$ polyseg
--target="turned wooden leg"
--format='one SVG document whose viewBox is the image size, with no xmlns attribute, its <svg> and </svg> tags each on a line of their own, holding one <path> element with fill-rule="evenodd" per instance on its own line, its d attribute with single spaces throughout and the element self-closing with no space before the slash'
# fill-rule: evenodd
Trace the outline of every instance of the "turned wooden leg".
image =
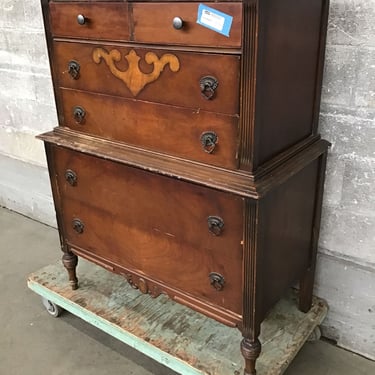
<svg viewBox="0 0 375 375">
<path fill-rule="evenodd" d="M 256 373 L 256 361 L 259 356 L 261 352 L 261 344 L 259 340 L 257 338 L 255 341 L 249 340 L 251 339 L 244 338 L 241 343 L 241 352 L 245 360 L 245 366 L 244 375 L 255 375 Z"/>
<path fill-rule="evenodd" d="M 63 255 L 62 260 L 64 267 L 68 270 L 69 280 L 72 290 L 76 290 L 78 287 L 78 280 L 76 276 L 76 267 L 78 263 L 78 257 L 74 254 L 70 252 L 65 252 Z"/>
</svg>

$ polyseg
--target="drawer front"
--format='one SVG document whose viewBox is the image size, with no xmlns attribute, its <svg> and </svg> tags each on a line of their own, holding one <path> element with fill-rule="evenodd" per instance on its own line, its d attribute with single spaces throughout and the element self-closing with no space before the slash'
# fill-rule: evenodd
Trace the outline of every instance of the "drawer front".
<svg viewBox="0 0 375 375">
<path fill-rule="evenodd" d="M 135 48 L 125 48 L 107 45 L 106 46 L 63 42 L 55 42 L 54 47 L 54 59 L 56 79 L 61 87 L 70 88 L 142 100 L 230 114 L 239 114 L 239 68 L 240 60 L 239 56 L 191 53 L 162 50 L 154 50 Z"/>
<path fill-rule="evenodd" d="M 81 38 L 96 40 L 131 41 L 142 43 L 184 45 L 237 48 L 241 47 L 242 7 L 242 3 L 207 3 L 207 5 L 232 17 L 233 17 L 229 37 L 197 24 L 198 10 L 199 3 L 134 3 L 130 5 L 126 2 L 71 2 L 50 2 L 50 15 L 52 36 L 58 37 Z M 183 21 L 181 29 L 176 29 L 173 25 L 174 17 L 178 17 Z"/>
<path fill-rule="evenodd" d="M 54 37 L 67 37 L 91 39 L 118 40 L 128 41 L 130 36 L 128 10 L 127 4 L 119 2 L 104 3 L 96 2 L 50 2 L 50 12 L 51 32 Z M 78 16 L 84 16 L 83 24 L 78 23 Z"/>
<path fill-rule="evenodd" d="M 66 240 L 72 245 L 80 247 L 103 259 L 131 270 L 140 272 L 155 280 L 160 281 L 204 300 L 209 301 L 241 315 L 242 251 L 242 199 L 233 195 L 216 191 L 143 171 L 83 154 L 55 147 L 54 155 L 56 175 L 61 201 Z M 211 284 L 209 274 L 215 272 L 224 277 L 225 283 L 221 291 L 216 290 Z M 77 218 L 84 224 L 83 232 L 77 231 Z M 223 227 L 219 219 L 223 219 Z"/>
<path fill-rule="evenodd" d="M 133 3 L 134 30 L 134 40 L 138 42 L 158 43 L 218 47 L 241 47 L 242 13 L 242 3 L 207 3 L 208 6 L 228 15 L 233 17 L 232 24 L 229 37 L 197 24 L 198 10 L 199 3 Z M 173 20 L 177 17 L 183 21 L 181 29 L 175 29 L 173 25 Z"/>
<path fill-rule="evenodd" d="M 238 117 L 219 114 L 214 113 L 133 100 L 66 89 L 61 89 L 63 101 L 64 113 L 64 125 L 74 130 L 114 140 L 122 141 L 143 148 L 226 168 L 236 168 L 237 135 L 238 131 Z"/>
</svg>

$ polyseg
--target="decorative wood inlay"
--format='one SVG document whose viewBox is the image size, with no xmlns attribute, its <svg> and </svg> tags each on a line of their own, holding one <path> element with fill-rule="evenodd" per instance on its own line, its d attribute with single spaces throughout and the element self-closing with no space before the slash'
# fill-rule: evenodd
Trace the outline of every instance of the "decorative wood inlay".
<svg viewBox="0 0 375 375">
<path fill-rule="evenodd" d="M 113 51 L 108 52 L 102 48 L 96 48 L 93 52 L 93 58 L 94 62 L 99 64 L 103 58 L 113 75 L 124 82 L 134 96 L 137 96 L 142 89 L 148 84 L 158 79 L 166 64 L 168 64 L 172 72 L 176 72 L 179 71 L 180 65 L 178 58 L 174 55 L 169 53 L 165 54 L 159 59 L 155 53 L 151 52 L 146 53 L 145 58 L 146 63 L 150 65 L 153 64 L 154 68 L 151 73 L 144 73 L 140 70 L 139 65 L 140 58 L 133 49 L 124 57 L 127 61 L 129 66 L 126 71 L 121 71 L 116 67 L 115 62 L 119 62 L 121 59 L 121 53 L 116 49 L 111 50 Z"/>
<path fill-rule="evenodd" d="M 258 26 L 257 17 L 257 6 L 255 0 L 250 0 L 243 3 L 243 21 L 244 25 L 243 36 L 243 48 L 241 62 L 241 90 L 242 94 L 240 112 L 240 135 L 239 156 L 240 168 L 246 170 L 251 170 L 253 165 L 253 151 L 251 145 L 253 145 L 254 130 L 255 97 L 257 42 L 257 30 Z"/>
</svg>

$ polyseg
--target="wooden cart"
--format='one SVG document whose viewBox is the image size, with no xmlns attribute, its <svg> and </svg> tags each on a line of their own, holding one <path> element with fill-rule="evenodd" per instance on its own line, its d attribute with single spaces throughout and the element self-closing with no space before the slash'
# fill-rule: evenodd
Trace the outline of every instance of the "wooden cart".
<svg viewBox="0 0 375 375">
<path fill-rule="evenodd" d="M 81 261 L 79 266 L 82 270 L 79 289 L 72 291 L 66 279 L 66 272 L 62 265 L 58 264 L 49 265 L 30 275 L 28 279 L 28 287 L 42 297 L 48 312 L 57 317 L 63 309 L 77 316 L 164 365 L 183 375 L 239 375 L 243 373 L 243 360 L 239 348 L 241 334 L 239 330 L 228 327 L 173 301 L 166 296 L 155 298 L 143 295 L 128 284 L 125 279 L 91 263 Z M 262 324 L 261 342 L 263 350 L 257 362 L 257 375 L 279 375 L 283 373 L 308 338 L 319 336 L 319 326 L 326 316 L 328 309 L 326 301 L 315 297 L 313 307 L 306 315 L 297 309 L 297 294 L 292 289 L 288 295 L 277 304 Z"/>
</svg>

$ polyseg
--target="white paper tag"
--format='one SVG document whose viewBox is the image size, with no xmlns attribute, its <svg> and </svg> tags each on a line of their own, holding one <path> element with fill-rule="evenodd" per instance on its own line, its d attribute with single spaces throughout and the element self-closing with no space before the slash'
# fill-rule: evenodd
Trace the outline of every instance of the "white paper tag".
<svg viewBox="0 0 375 375">
<path fill-rule="evenodd" d="M 201 23 L 216 29 L 221 32 L 223 28 L 225 22 L 225 18 L 222 16 L 212 12 L 206 9 L 203 9 L 202 12 L 200 20 Z"/>
</svg>

